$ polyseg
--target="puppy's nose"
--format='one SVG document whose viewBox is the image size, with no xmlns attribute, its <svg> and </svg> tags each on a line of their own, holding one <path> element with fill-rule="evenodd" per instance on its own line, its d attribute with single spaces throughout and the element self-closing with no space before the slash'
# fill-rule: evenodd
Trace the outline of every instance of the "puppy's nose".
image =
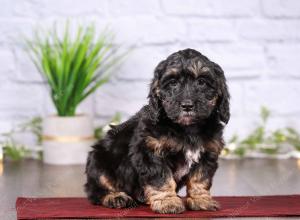
<svg viewBox="0 0 300 220">
<path fill-rule="evenodd" d="M 182 100 L 181 107 L 184 111 L 191 111 L 194 106 L 192 100 L 184 100 L 183 102 Z"/>
</svg>

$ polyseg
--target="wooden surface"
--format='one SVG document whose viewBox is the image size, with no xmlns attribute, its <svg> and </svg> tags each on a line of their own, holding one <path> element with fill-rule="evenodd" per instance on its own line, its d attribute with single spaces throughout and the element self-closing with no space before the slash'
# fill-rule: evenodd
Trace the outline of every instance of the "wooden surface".
<svg viewBox="0 0 300 220">
<path fill-rule="evenodd" d="M 0 219 L 16 219 L 15 204 L 16 197 L 20 196 L 29 197 L 77 197 L 84 196 L 83 185 L 85 180 L 84 171 L 84 166 L 57 166 L 45 165 L 38 161 L 28 160 L 19 163 L 5 162 L 3 172 L 0 176 Z M 271 195 L 296 194 L 300 194 L 300 162 L 294 159 L 284 160 L 260 159 L 246 159 L 244 160 L 220 160 L 220 167 L 216 174 L 212 190 L 212 195 Z M 184 195 L 184 190 L 179 194 Z M 270 220 L 276 218 L 266 218 Z M 249 218 L 240 218 L 244 220 Z"/>
</svg>

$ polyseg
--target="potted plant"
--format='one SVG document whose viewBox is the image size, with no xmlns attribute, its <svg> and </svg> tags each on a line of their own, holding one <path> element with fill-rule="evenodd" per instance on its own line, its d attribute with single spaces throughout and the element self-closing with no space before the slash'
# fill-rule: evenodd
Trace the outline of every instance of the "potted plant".
<svg viewBox="0 0 300 220">
<path fill-rule="evenodd" d="M 104 31 L 97 36 L 94 26 L 91 25 L 86 27 L 81 26 L 72 33 L 67 22 L 64 32 L 59 37 L 56 25 L 49 31 L 45 32 L 37 31 L 34 38 L 26 41 L 29 49 L 29 54 L 39 71 L 47 83 L 50 91 L 51 98 L 58 114 L 48 116 L 43 119 L 43 159 L 45 163 L 54 164 L 81 164 L 86 162 L 87 153 L 94 141 L 94 130 L 90 116 L 76 113 L 77 106 L 98 88 L 109 80 L 112 68 L 118 64 L 122 56 L 116 53 L 118 49 L 112 42 L 112 35 L 109 31 Z"/>
</svg>

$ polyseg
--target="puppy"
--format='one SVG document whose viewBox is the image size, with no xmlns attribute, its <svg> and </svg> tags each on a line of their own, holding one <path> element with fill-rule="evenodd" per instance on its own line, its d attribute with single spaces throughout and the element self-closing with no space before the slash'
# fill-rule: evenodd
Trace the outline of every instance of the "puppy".
<svg viewBox="0 0 300 220">
<path fill-rule="evenodd" d="M 149 103 L 127 121 L 117 126 L 113 126 L 106 136 L 95 145 L 89 154 L 86 167 L 87 182 L 84 187 L 89 200 L 94 204 L 100 204 L 107 207 L 114 208 L 132 207 L 139 203 L 149 204 L 152 210 L 159 213 L 181 213 L 187 208 L 191 210 L 217 210 L 218 204 L 212 198 L 209 191 L 212 184 L 212 179 L 217 168 L 218 157 L 224 145 L 222 132 L 230 117 L 229 106 L 229 95 L 223 70 L 219 66 L 197 51 L 192 49 L 185 49 L 172 54 L 167 59 L 160 62 L 155 70 L 149 93 Z M 181 198 L 177 196 L 178 190 L 186 184 L 187 189 L 186 206 Z"/>
</svg>

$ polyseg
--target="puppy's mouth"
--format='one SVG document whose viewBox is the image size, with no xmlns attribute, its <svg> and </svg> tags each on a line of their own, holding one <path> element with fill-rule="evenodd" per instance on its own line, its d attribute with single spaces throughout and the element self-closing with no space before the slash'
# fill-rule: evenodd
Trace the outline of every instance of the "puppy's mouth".
<svg viewBox="0 0 300 220">
<path fill-rule="evenodd" d="M 182 111 L 179 116 L 177 122 L 180 124 L 185 125 L 189 125 L 193 123 L 195 116 L 195 112 L 191 111 Z"/>
</svg>

